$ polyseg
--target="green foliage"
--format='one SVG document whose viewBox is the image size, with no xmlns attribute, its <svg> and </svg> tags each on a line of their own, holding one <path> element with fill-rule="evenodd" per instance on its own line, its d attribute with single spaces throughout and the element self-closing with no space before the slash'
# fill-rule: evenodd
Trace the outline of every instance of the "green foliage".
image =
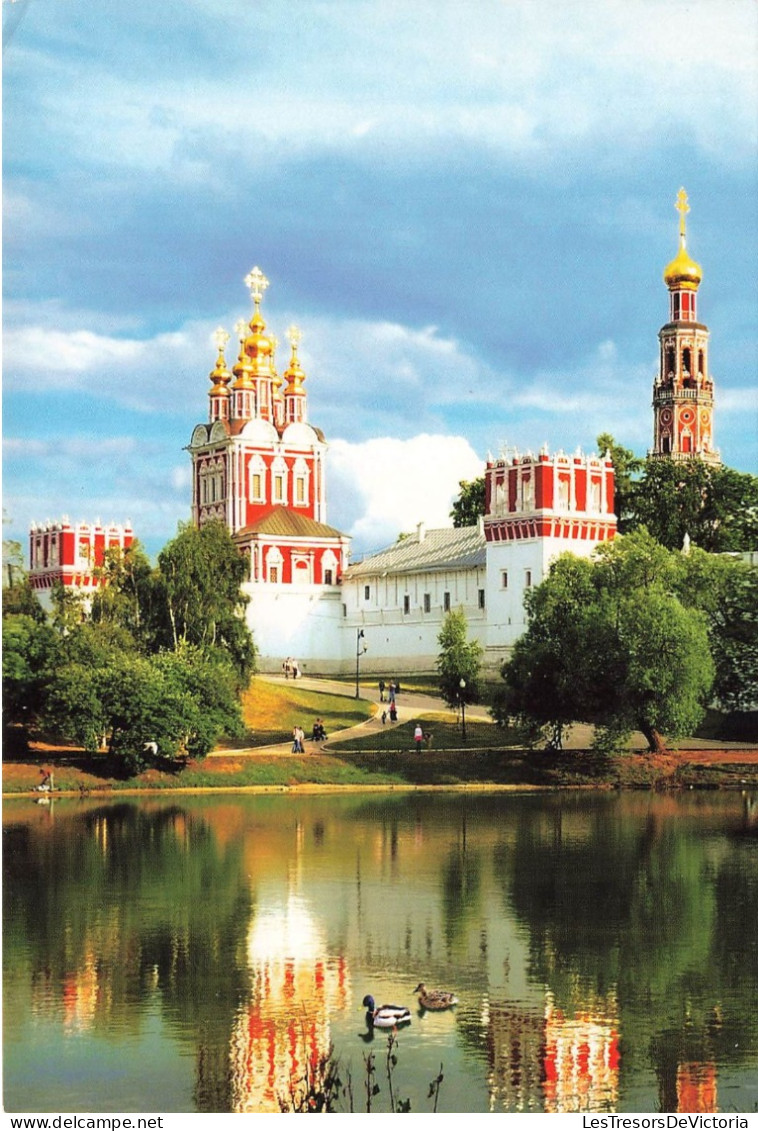
<svg viewBox="0 0 758 1131">
<path fill-rule="evenodd" d="M 48 671 L 56 656 L 59 645 L 58 637 L 50 627 L 31 616 L 21 613 L 4 616 L 2 621 L 3 723 L 5 727 L 16 724 L 31 725 L 36 721 L 43 706 Z"/>
<path fill-rule="evenodd" d="M 617 518 L 619 533 L 626 533 L 633 518 L 634 478 L 640 474 L 645 462 L 631 451 L 619 445 L 610 433 L 601 433 L 596 440 L 598 453 L 602 456 L 609 452 L 613 463 L 615 475 L 615 498 L 614 507 Z"/>
<path fill-rule="evenodd" d="M 204 757 L 223 734 L 240 735 L 242 723 L 233 670 L 226 661 L 206 658 L 200 650 L 186 645 L 177 652 L 147 656 L 113 645 L 108 646 L 94 626 L 84 626 L 79 638 L 50 676 L 43 719 L 48 727 L 94 754 L 106 740 L 111 754 L 120 758 L 129 772 L 139 772 L 152 760 L 148 749 L 155 743 L 157 756 L 172 759 L 181 754 L 195 759 Z"/>
<path fill-rule="evenodd" d="M 20 575 L 11 584 L 2 590 L 2 617 L 18 614 L 29 616 L 40 624 L 46 620 L 45 612 L 27 578 Z"/>
<path fill-rule="evenodd" d="M 246 685 L 254 669 L 255 655 L 253 641 L 241 614 L 247 599 L 241 592 L 240 586 L 246 577 L 247 565 L 224 524 L 215 520 L 199 529 L 191 524 L 180 526 L 179 534 L 159 554 L 160 581 L 166 620 L 160 627 L 160 643 L 175 650 L 182 644 L 195 645 L 210 654 L 216 652 L 227 655 L 237 673 L 240 687 Z"/>
<path fill-rule="evenodd" d="M 91 620 L 96 624 L 118 625 L 128 631 L 140 644 L 144 651 L 153 651 L 161 617 L 162 589 L 158 572 L 151 567 L 149 560 L 138 542 L 134 541 L 124 552 L 118 547 L 108 549 L 102 566 L 96 571 L 101 583 L 92 600 Z"/>
<path fill-rule="evenodd" d="M 694 730 L 702 716 L 716 674 L 709 646 L 707 617 L 702 610 L 680 599 L 682 558 L 661 548 L 644 530 L 602 545 L 593 564 L 564 554 L 527 602 L 528 628 L 502 672 L 506 687 L 498 707 L 501 716 L 512 714 L 535 727 L 552 727 L 559 740 L 562 728 L 572 720 L 597 724 L 599 743 L 611 748 L 634 729 L 641 729 L 653 751 L 662 747 L 661 732 L 675 739 Z"/>
<path fill-rule="evenodd" d="M 463 702 L 467 704 L 479 702 L 479 680 L 482 652 L 481 645 L 476 641 L 468 641 L 467 636 L 467 622 L 462 609 L 450 611 L 445 617 L 437 639 L 441 649 L 437 661 L 439 687 L 445 702 L 454 707 Z M 461 687 L 461 680 L 465 681 L 465 686 Z"/>
<path fill-rule="evenodd" d="M 456 528 L 476 525 L 479 518 L 485 514 L 485 477 L 481 476 L 472 481 L 459 480 L 460 493 L 454 501 L 450 515 Z"/>
<path fill-rule="evenodd" d="M 685 461 L 662 459 L 647 459 L 642 477 L 634 486 L 633 497 L 634 518 L 630 528 L 645 526 L 654 538 L 669 549 L 681 549 L 686 534 L 694 545 L 713 553 L 750 551 L 758 548 L 758 477 L 741 473 L 727 467 L 713 467 L 694 457 Z"/>
</svg>

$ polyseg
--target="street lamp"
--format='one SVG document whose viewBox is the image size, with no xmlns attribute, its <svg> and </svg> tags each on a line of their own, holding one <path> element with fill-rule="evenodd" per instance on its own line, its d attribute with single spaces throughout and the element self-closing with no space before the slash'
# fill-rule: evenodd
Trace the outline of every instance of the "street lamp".
<svg viewBox="0 0 758 1131">
<path fill-rule="evenodd" d="M 358 629 L 356 642 L 355 697 L 356 699 L 360 698 L 360 656 L 367 651 L 367 645 L 365 641 L 361 649 L 361 642 L 364 638 L 364 629 Z"/>
<path fill-rule="evenodd" d="M 466 686 L 466 682 L 464 678 L 461 678 L 459 682 L 461 706 L 462 734 L 462 740 L 465 741 L 466 739 L 465 704 L 464 694 Z"/>
</svg>

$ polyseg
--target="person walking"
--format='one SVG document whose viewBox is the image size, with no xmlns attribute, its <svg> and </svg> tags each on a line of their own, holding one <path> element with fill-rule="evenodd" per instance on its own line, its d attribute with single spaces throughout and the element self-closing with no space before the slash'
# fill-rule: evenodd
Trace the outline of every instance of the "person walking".
<svg viewBox="0 0 758 1131">
<path fill-rule="evenodd" d="M 417 753 L 421 751 L 423 740 L 424 742 L 424 736 L 423 729 L 420 723 L 417 723 L 414 732 L 414 740 Z"/>
<path fill-rule="evenodd" d="M 396 691 L 395 684 L 392 680 L 389 685 L 389 701 L 391 704 L 395 702 L 395 697 Z"/>
<path fill-rule="evenodd" d="M 395 702 L 393 698 L 390 702 L 390 706 L 389 713 L 391 722 L 397 722 L 397 710 Z"/>
<path fill-rule="evenodd" d="M 380 679 L 378 683 L 378 687 L 380 695 L 380 703 L 384 702 L 385 683 L 383 679 Z"/>
</svg>

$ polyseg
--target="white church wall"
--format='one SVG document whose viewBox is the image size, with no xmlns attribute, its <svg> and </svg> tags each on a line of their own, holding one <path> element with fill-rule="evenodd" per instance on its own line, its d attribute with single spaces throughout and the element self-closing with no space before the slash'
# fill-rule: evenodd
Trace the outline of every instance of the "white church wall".
<svg viewBox="0 0 758 1131">
<path fill-rule="evenodd" d="M 283 660 L 290 657 L 298 660 L 303 672 L 334 673 L 344 670 L 344 632 L 342 594 L 338 586 L 322 586 L 287 584 L 278 585 L 246 583 L 242 587 L 244 594 L 251 598 L 246 608 L 246 619 L 254 638 L 259 671 L 280 673 Z"/>
<path fill-rule="evenodd" d="M 447 611 L 462 608 L 467 618 L 469 638 L 478 640 L 484 648 L 486 640 L 486 572 L 483 568 L 374 575 L 363 574 L 342 582 L 345 608 L 346 655 L 354 665 L 358 631 L 363 629 L 367 651 L 361 656 L 361 671 L 388 675 L 413 672 L 433 672 L 439 652 L 438 636 Z"/>
</svg>

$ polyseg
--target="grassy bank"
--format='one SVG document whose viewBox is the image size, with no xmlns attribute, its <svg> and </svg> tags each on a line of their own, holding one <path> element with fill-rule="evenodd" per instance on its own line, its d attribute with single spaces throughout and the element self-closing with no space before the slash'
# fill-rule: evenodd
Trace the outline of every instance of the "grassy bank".
<svg viewBox="0 0 758 1131">
<path fill-rule="evenodd" d="M 758 757 L 734 750 L 727 761 L 699 761 L 697 754 L 651 757 L 632 754 L 603 758 L 588 752 L 530 753 L 522 750 L 408 751 L 370 753 L 335 751 L 302 756 L 229 754 L 190 764 L 181 771 L 150 770 L 130 779 L 117 776 L 117 767 L 110 766 L 105 755 L 98 760 L 76 752 L 45 754 L 3 766 L 3 792 L 30 792 L 40 781 L 40 767 L 53 768 L 56 790 L 82 792 L 162 789 L 283 788 L 331 786 L 343 787 L 496 786 L 557 788 L 576 787 L 613 788 L 758 788 Z"/>
</svg>

